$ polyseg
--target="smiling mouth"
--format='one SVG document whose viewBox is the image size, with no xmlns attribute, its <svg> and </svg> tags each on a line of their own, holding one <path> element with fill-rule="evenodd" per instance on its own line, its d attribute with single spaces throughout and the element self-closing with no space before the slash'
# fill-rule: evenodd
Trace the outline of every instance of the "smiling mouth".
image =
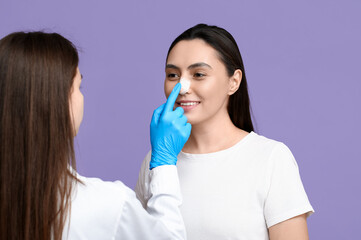
<svg viewBox="0 0 361 240">
<path fill-rule="evenodd" d="M 195 102 L 197 101 L 193 102 L 179 102 L 177 103 L 181 106 L 192 106 L 197 105 L 201 102 Z"/>
<path fill-rule="evenodd" d="M 178 106 L 182 107 L 184 110 L 184 111 L 188 112 L 186 111 L 190 111 L 198 106 L 201 102 L 199 101 L 183 101 L 179 102 L 176 102 Z"/>
</svg>

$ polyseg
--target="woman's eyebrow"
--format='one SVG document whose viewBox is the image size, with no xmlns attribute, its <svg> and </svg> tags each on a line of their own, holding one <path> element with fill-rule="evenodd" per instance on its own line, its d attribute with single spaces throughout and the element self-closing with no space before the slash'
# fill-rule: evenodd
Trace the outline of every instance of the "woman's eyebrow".
<svg viewBox="0 0 361 240">
<path fill-rule="evenodd" d="M 187 69 L 189 70 L 194 68 L 201 67 L 206 67 L 212 69 L 212 67 L 206 63 L 202 62 L 198 62 L 198 63 L 191 64 Z M 181 69 L 177 66 L 173 64 L 167 64 L 166 66 L 166 70 L 168 68 L 177 69 L 175 70 L 179 70 Z"/>
<path fill-rule="evenodd" d="M 181 69 L 175 65 L 171 64 L 166 64 L 166 69 L 169 68 L 175 69 L 178 70 Z"/>
<path fill-rule="evenodd" d="M 187 69 L 189 70 L 194 68 L 201 67 L 206 67 L 212 69 L 212 67 L 206 63 L 202 62 L 198 62 L 200 63 L 195 63 L 189 66 L 188 67 Z"/>
</svg>

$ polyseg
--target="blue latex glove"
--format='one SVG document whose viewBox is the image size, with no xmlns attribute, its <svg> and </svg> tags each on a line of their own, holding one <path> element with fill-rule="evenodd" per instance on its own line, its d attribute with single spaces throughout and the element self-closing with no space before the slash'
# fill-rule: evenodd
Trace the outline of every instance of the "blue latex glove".
<svg viewBox="0 0 361 240">
<path fill-rule="evenodd" d="M 179 107 L 173 111 L 173 108 L 181 88 L 181 84 L 179 82 L 173 89 L 167 100 L 167 102 L 156 109 L 153 114 L 150 127 L 150 134 L 152 150 L 150 165 L 150 170 L 158 166 L 167 165 L 176 165 L 177 161 L 177 157 L 190 135 L 191 131 L 191 124 L 187 123 L 187 119 L 184 113 L 183 108 Z"/>
</svg>

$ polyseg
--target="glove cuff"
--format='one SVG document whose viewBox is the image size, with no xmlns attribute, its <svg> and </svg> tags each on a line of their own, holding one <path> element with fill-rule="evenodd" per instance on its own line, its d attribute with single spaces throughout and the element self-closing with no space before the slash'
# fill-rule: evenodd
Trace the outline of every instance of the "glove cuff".
<svg viewBox="0 0 361 240">
<path fill-rule="evenodd" d="M 149 169 L 151 170 L 156 167 L 166 165 L 176 165 L 177 159 L 177 157 L 173 158 L 175 157 L 165 156 L 161 156 L 153 154 L 153 151 L 152 153 L 150 163 L 150 167 Z"/>
</svg>

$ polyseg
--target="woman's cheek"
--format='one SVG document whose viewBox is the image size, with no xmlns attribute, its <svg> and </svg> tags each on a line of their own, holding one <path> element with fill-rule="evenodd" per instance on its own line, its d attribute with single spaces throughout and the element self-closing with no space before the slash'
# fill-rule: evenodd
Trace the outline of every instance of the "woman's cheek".
<svg viewBox="0 0 361 240">
<path fill-rule="evenodd" d="M 174 83 L 166 80 L 164 86 L 164 91 L 167 98 L 168 98 L 168 97 L 170 94 L 172 90 L 176 84 L 178 82 L 174 81 Z"/>
</svg>

